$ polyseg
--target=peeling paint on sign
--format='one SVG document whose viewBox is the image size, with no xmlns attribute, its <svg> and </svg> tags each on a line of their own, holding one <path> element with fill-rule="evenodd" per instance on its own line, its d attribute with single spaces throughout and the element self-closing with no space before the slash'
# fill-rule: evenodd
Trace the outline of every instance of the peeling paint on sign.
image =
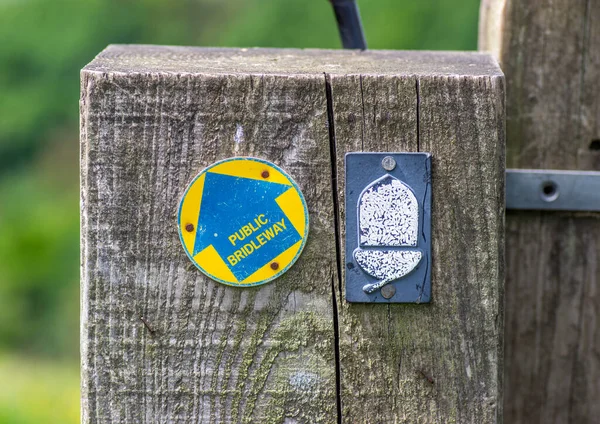
<svg viewBox="0 0 600 424">
<path fill-rule="evenodd" d="M 361 250 L 357 249 L 354 253 L 354 257 L 362 269 L 370 275 L 380 280 L 376 283 L 363 285 L 363 290 L 368 293 L 372 293 L 385 285 L 410 273 L 418 264 L 422 257 L 421 251 L 396 251 L 374 250 Z"/>
<path fill-rule="evenodd" d="M 266 283 L 280 276 L 287 271 L 298 258 L 305 244 L 308 233 L 308 211 L 303 195 L 294 181 L 282 170 L 272 163 L 257 158 L 231 158 L 211 165 L 198 174 L 186 190 L 180 204 L 178 222 L 180 238 L 185 251 L 192 262 L 207 276 L 221 283 L 236 286 L 252 286 Z"/>
<path fill-rule="evenodd" d="M 412 191 L 398 179 L 390 175 L 386 175 L 373 183 L 362 193 L 359 203 L 360 231 L 360 246 L 417 246 L 418 219 L 418 203 Z"/>
</svg>

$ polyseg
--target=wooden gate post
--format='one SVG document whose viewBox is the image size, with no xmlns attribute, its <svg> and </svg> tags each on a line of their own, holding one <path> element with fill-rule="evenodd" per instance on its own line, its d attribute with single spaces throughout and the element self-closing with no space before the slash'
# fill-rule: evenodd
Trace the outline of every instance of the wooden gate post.
<svg viewBox="0 0 600 424">
<path fill-rule="evenodd" d="M 597 423 L 600 419 L 600 367 L 599 342 L 600 338 L 598 285 L 600 281 L 600 213 L 532 211 L 507 211 L 507 254 L 505 414 L 508 423 Z M 511 168 L 600 170 L 600 33 L 599 29 L 600 3 L 596 1 L 560 0 L 549 2 L 529 0 L 487 0 L 482 2 L 480 25 L 480 49 L 492 51 L 498 57 L 507 79 L 507 166 Z"/>
<path fill-rule="evenodd" d="M 187 48 L 144 46 L 110 46 L 81 72 L 82 419 L 84 423 L 359 422 L 439 423 L 444 422 L 493 422 L 502 418 L 504 135 L 504 79 L 492 57 L 475 53 L 388 52 Z M 298 262 L 285 275 L 266 285 L 247 288 L 229 287 L 210 280 L 193 267 L 179 243 L 176 219 L 178 203 L 188 183 L 204 166 L 231 156 L 254 156 L 274 162 L 295 178 L 307 201 L 311 221 L 308 243 Z M 432 304 L 346 304 L 343 294 L 343 261 L 344 219 L 343 200 L 343 154 L 352 151 L 428 151 L 433 158 Z"/>
<path fill-rule="evenodd" d="M 495 61 L 488 56 L 469 53 L 394 53 L 405 60 L 403 66 L 381 67 L 377 74 L 331 75 L 337 168 L 338 203 L 342 240 L 345 236 L 344 225 L 345 212 L 343 160 L 344 153 L 354 151 L 416 151 L 432 153 L 432 303 L 427 305 L 404 304 L 348 304 L 339 300 L 342 412 L 345 422 L 466 423 L 489 423 L 502 421 L 502 378 L 504 206 L 504 78 Z M 342 261 L 342 276 L 346 269 Z"/>
</svg>

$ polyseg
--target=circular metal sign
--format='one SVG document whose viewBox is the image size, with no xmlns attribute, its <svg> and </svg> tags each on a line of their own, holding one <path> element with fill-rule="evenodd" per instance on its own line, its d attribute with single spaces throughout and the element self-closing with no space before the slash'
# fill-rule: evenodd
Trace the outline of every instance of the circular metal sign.
<svg viewBox="0 0 600 424">
<path fill-rule="evenodd" d="M 272 163 L 257 158 L 231 158 L 213 164 L 199 173 L 187 188 L 180 203 L 178 217 L 178 228 L 181 242 L 190 260 L 207 276 L 219 282 L 234 286 L 253 286 L 266 283 L 285 273 L 299 257 L 307 239 L 308 231 L 308 211 L 305 200 L 296 183 L 282 170 Z"/>
</svg>

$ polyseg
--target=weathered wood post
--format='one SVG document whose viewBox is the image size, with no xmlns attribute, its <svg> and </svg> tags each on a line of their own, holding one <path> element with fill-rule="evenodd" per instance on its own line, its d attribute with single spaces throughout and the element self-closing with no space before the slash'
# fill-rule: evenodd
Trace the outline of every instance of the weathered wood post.
<svg viewBox="0 0 600 424">
<path fill-rule="evenodd" d="M 504 147 L 504 79 L 495 61 L 488 55 L 475 53 L 369 52 L 300 50 L 214 49 L 141 46 L 110 46 L 82 71 L 81 111 L 82 257 L 82 419 L 84 423 L 310 422 L 403 422 L 418 423 L 502 421 Z M 310 214 L 310 232 L 304 253 L 288 272 L 269 284 L 249 288 L 228 287 L 206 277 L 194 267 L 182 249 L 177 230 L 177 205 L 192 177 L 209 164 L 233 156 L 253 156 L 274 162 L 294 178 L 305 196 Z M 345 218 L 344 201 L 344 153 L 357 151 L 424 152 L 432 153 L 432 300 L 430 304 L 347 304 L 343 295 Z"/>
<path fill-rule="evenodd" d="M 507 211 L 506 251 L 507 255 L 505 414 L 508 423 L 596 423 L 600 418 L 600 359 L 598 345 L 600 338 L 598 285 L 600 281 L 600 212 Z M 507 167 L 555 170 L 600 170 L 600 67 L 600 33 L 597 22 L 600 17 L 600 3 L 593 1 L 561 0 L 550 2 L 527 0 L 488 0 L 482 2 L 480 26 L 480 49 L 490 51 L 497 55 L 507 78 Z M 564 189 L 580 190 L 584 187 L 573 187 Z"/>
</svg>

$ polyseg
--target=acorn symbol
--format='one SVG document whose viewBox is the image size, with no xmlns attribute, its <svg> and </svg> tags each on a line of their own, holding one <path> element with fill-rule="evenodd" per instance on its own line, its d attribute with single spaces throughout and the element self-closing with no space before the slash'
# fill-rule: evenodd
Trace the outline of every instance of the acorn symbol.
<svg viewBox="0 0 600 424">
<path fill-rule="evenodd" d="M 369 275 L 380 280 L 376 283 L 364 285 L 363 290 L 367 293 L 372 293 L 389 283 L 405 276 L 415 269 L 423 257 L 423 252 L 417 248 L 419 224 L 419 208 L 417 200 L 410 187 L 391 175 L 387 174 L 372 183 L 364 189 L 359 198 L 358 207 L 359 247 L 353 251 L 354 258 L 360 267 Z M 383 247 L 390 247 L 395 249 L 380 249 Z"/>
</svg>

